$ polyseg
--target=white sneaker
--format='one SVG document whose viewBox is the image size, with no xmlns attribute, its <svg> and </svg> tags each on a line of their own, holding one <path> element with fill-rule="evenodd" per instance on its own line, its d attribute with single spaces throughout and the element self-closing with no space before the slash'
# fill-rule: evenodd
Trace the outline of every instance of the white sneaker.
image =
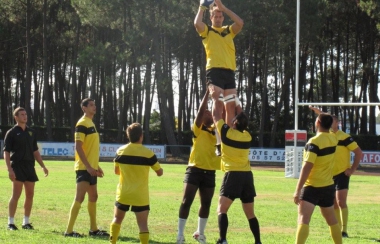
<svg viewBox="0 0 380 244">
<path fill-rule="evenodd" d="M 185 242 L 185 237 L 183 236 L 177 236 L 177 240 L 176 244 L 184 244 Z"/>
<path fill-rule="evenodd" d="M 202 234 L 198 234 L 200 233 L 196 231 L 196 232 L 193 233 L 193 238 L 197 241 L 202 244 L 206 244 L 206 236 Z"/>
</svg>

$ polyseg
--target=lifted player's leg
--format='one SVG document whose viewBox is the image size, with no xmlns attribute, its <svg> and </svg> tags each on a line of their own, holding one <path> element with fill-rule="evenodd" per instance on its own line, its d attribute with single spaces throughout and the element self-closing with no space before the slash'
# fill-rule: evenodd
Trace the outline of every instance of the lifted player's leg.
<svg viewBox="0 0 380 244">
<path fill-rule="evenodd" d="M 226 124 L 232 127 L 232 121 L 233 119 L 236 115 L 236 101 L 237 93 L 235 88 L 231 89 L 228 89 L 224 90 L 224 102 L 225 106 L 226 114 L 225 120 Z"/>
</svg>

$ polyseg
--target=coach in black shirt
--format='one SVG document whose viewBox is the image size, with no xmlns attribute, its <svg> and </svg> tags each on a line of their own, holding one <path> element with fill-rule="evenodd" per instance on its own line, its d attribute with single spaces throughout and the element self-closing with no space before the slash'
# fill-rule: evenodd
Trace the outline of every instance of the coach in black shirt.
<svg viewBox="0 0 380 244">
<path fill-rule="evenodd" d="M 33 227 L 29 221 L 29 219 L 33 203 L 35 181 L 39 181 L 34 167 L 35 165 L 35 159 L 42 168 L 46 177 L 48 174 L 48 170 L 45 166 L 39 152 L 35 135 L 35 132 L 26 125 L 27 121 L 27 114 L 24 108 L 18 106 L 13 113 L 16 124 L 14 127 L 7 131 L 4 141 L 4 159 L 6 163 L 9 174 L 9 178 L 12 182 L 13 186 L 13 190 L 9 205 L 8 230 L 18 230 L 14 222 L 14 218 L 20 196 L 24 186 L 25 190 L 24 215 L 22 227 L 24 229 L 33 229 Z"/>
</svg>

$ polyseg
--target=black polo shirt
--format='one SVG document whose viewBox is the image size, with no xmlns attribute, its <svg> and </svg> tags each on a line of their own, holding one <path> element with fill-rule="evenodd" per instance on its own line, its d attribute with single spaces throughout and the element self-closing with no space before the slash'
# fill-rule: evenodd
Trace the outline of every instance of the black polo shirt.
<svg viewBox="0 0 380 244">
<path fill-rule="evenodd" d="M 27 126 L 24 131 L 20 126 L 16 125 L 7 132 L 4 139 L 4 146 L 3 150 L 10 153 L 10 160 L 12 165 L 25 164 L 30 164 L 34 165 L 35 158 L 33 153 L 38 150 L 37 142 L 34 131 Z"/>
</svg>

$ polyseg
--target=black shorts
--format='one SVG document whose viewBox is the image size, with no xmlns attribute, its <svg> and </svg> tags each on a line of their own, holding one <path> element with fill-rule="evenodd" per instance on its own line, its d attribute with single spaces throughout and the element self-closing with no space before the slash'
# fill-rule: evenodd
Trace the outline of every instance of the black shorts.
<svg viewBox="0 0 380 244">
<path fill-rule="evenodd" d="M 235 74 L 233 70 L 218 68 L 212 68 L 206 71 L 206 78 L 207 84 L 212 84 L 223 89 L 224 90 L 230 89 L 234 89 L 236 88 L 235 81 Z"/>
<path fill-rule="evenodd" d="M 334 205 L 335 191 L 334 185 L 329 185 L 331 186 L 321 187 L 315 187 L 309 186 L 303 187 L 301 191 L 300 198 L 301 200 L 309 202 L 314 205 L 317 205 L 321 207 L 330 207 Z"/>
<path fill-rule="evenodd" d="M 115 204 L 116 207 L 120 210 L 125 212 L 129 211 L 129 208 L 131 208 L 131 211 L 134 212 L 140 212 L 150 210 L 150 206 L 149 205 L 143 206 L 137 206 L 125 205 L 120 203 L 116 201 Z"/>
<path fill-rule="evenodd" d="M 76 183 L 78 183 L 84 181 L 91 183 L 89 184 L 92 185 L 96 185 L 97 183 L 97 176 L 92 176 L 86 171 L 88 170 L 77 170 L 76 173 Z"/>
<path fill-rule="evenodd" d="M 349 189 L 349 185 L 350 177 L 344 174 L 346 173 L 344 172 L 341 173 L 333 177 L 335 188 L 336 191 L 340 190 Z"/>
<path fill-rule="evenodd" d="M 220 191 L 220 195 L 228 198 L 234 200 L 239 197 L 242 203 L 250 203 L 254 202 L 254 198 L 256 195 L 255 187 L 254 186 L 253 175 L 251 171 L 231 171 L 225 173 L 222 183 Z"/>
<path fill-rule="evenodd" d="M 215 170 L 206 170 L 195 167 L 187 167 L 184 180 L 183 182 L 189 184 L 195 185 L 200 188 L 214 188 L 215 186 Z"/>
<path fill-rule="evenodd" d="M 16 164 L 18 165 L 12 164 L 12 168 L 15 174 L 16 178 L 17 181 L 24 182 L 26 181 L 31 182 L 36 182 L 39 180 L 35 170 L 35 168 L 33 165 L 27 164 Z"/>
</svg>

